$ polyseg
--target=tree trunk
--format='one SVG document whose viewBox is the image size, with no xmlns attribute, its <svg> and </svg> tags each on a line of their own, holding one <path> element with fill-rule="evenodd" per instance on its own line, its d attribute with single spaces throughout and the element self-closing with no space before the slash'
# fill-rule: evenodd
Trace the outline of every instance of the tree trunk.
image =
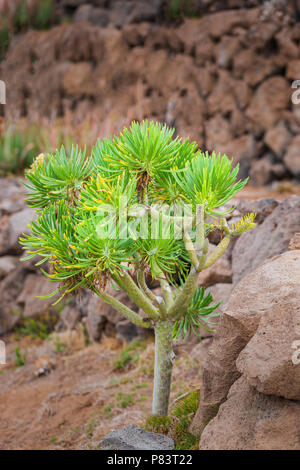
<svg viewBox="0 0 300 470">
<path fill-rule="evenodd" d="M 173 351 L 172 346 L 173 341 L 172 337 L 173 323 L 168 320 L 158 322 L 155 328 L 155 359 L 154 378 L 153 401 L 153 415 L 160 416 L 167 416 L 168 412 L 172 370 Z"/>
</svg>

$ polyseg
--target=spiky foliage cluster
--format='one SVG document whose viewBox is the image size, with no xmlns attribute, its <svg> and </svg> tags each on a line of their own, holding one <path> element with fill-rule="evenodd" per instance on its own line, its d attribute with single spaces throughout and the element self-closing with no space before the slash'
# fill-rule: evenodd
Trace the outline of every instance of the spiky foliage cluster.
<svg viewBox="0 0 300 470">
<path fill-rule="evenodd" d="M 222 218 L 227 213 L 220 208 L 231 199 L 247 182 L 237 180 L 238 170 L 226 156 L 202 153 L 194 143 L 177 138 L 173 139 L 174 130 L 160 124 L 146 121 L 141 123 L 135 122 L 118 137 L 97 142 L 90 156 L 74 147 L 68 154 L 63 147 L 53 155 L 40 155 L 27 172 L 28 204 L 37 210 L 37 218 L 31 225 L 31 234 L 21 240 L 28 253 L 26 259 L 39 255 L 41 264 L 48 261 L 51 267 L 50 272 L 45 273 L 51 280 L 60 282 L 59 291 L 62 297 L 67 293 L 82 287 L 91 289 L 133 321 L 143 322 L 138 315 L 115 302 L 104 290 L 109 281 L 117 288 L 124 289 L 153 322 L 170 317 L 175 323 L 174 336 L 185 335 L 202 327 L 215 308 L 210 294 L 206 295 L 203 288 L 196 290 L 194 283 L 195 272 L 199 272 L 215 261 L 207 253 L 206 234 L 215 227 L 223 225 L 226 239 L 252 228 L 254 215 L 250 215 L 230 230 Z M 180 206 L 189 204 L 201 214 L 200 221 L 192 216 L 192 230 L 202 232 L 201 244 L 193 251 L 193 241 L 176 237 L 174 227 L 165 235 L 166 221 L 182 222 L 182 216 L 174 215 L 173 202 Z M 164 299 L 157 299 L 146 284 L 145 273 L 150 273 L 161 282 Z M 158 214 L 162 203 L 170 210 L 165 220 Z M 216 224 L 206 223 L 206 217 L 214 215 Z M 142 222 L 137 223 L 137 213 L 147 215 Z M 153 236 L 153 221 L 158 221 L 158 232 Z M 178 273 L 184 287 L 175 287 Z M 215 258 L 222 254 L 223 246 L 216 248 Z"/>
<path fill-rule="evenodd" d="M 213 300 L 212 294 L 210 293 L 205 294 L 205 287 L 200 286 L 196 291 L 188 309 L 183 314 L 180 319 L 175 322 L 173 332 L 173 338 L 177 340 L 180 336 L 184 339 L 188 338 L 192 331 L 197 336 L 201 338 L 200 331 L 201 328 L 212 333 L 214 325 L 209 321 L 214 317 L 219 316 L 213 311 L 222 303 L 212 304 Z"/>
</svg>

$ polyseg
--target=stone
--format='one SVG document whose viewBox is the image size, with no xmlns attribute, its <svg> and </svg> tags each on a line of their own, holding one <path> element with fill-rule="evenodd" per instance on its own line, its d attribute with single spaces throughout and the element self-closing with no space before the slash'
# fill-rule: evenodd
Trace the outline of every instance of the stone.
<svg viewBox="0 0 300 470">
<path fill-rule="evenodd" d="M 177 29 L 177 35 L 184 45 L 184 53 L 188 55 L 192 55 L 195 50 L 196 43 L 198 42 L 198 38 L 204 33 L 201 27 L 201 22 L 188 18 L 185 18 L 181 25 Z"/>
<path fill-rule="evenodd" d="M 219 112 L 225 115 L 235 110 L 237 106 L 241 109 L 244 109 L 250 102 L 252 95 L 251 89 L 248 86 L 244 80 L 234 79 L 227 70 L 219 69 L 218 72 L 218 80 L 211 93 L 207 101 L 209 114 L 213 115 L 218 112 Z"/>
<path fill-rule="evenodd" d="M 145 42 L 145 47 L 157 50 L 160 49 L 166 49 L 168 48 L 167 41 L 167 31 L 163 28 L 158 28 L 157 30 L 153 30 L 151 35 L 149 34 Z"/>
<path fill-rule="evenodd" d="M 139 330 L 137 329 L 135 325 L 129 322 L 117 311 L 111 306 L 104 302 L 97 295 L 91 295 L 85 309 L 87 316 L 85 319 L 85 324 L 90 337 L 91 341 L 96 342 L 100 340 L 103 332 L 108 330 L 116 332 L 120 341 L 129 341 L 140 334 Z M 125 292 L 121 291 L 115 291 L 112 287 L 108 287 L 109 294 L 114 296 L 118 300 L 136 312 L 140 309 L 130 300 Z"/>
<path fill-rule="evenodd" d="M 73 18 L 74 23 L 88 22 L 90 19 L 92 15 L 93 10 L 93 6 L 90 4 L 86 3 L 84 4 L 79 6 L 76 11 Z"/>
<path fill-rule="evenodd" d="M 213 297 L 213 302 L 214 304 L 220 302 L 222 302 L 220 306 L 213 312 L 216 313 L 221 313 L 225 307 L 228 300 L 231 294 L 233 288 L 233 284 L 229 283 L 218 283 L 214 285 L 209 287 L 206 291 L 211 293 Z"/>
<path fill-rule="evenodd" d="M 19 262 L 19 258 L 11 256 L 4 256 L 0 257 L 0 280 L 1 280 L 14 270 Z"/>
<path fill-rule="evenodd" d="M 147 38 L 151 31 L 151 27 L 149 23 L 140 23 L 138 24 L 133 24 L 125 25 L 122 31 L 123 35 L 124 38 L 128 45 L 132 47 L 141 46 L 145 43 L 146 38 Z"/>
<path fill-rule="evenodd" d="M 5 277 L 0 283 L 0 295 L 1 299 L 0 308 L 0 335 L 11 331 L 18 322 L 20 318 L 20 311 L 17 307 L 16 300 L 18 296 L 22 290 L 25 278 L 28 273 L 24 266 L 19 266 Z"/>
<path fill-rule="evenodd" d="M 217 154 L 223 146 L 232 140 L 232 136 L 228 120 L 224 119 L 220 114 L 216 114 L 215 116 L 209 119 L 205 123 L 206 144 L 208 151 L 215 151 Z"/>
<path fill-rule="evenodd" d="M 106 325 L 107 321 L 106 317 L 97 313 L 93 312 L 89 310 L 87 317 L 84 318 L 84 323 L 89 337 L 92 342 L 98 342 L 101 340 L 102 334 Z"/>
<path fill-rule="evenodd" d="M 230 115 L 230 123 L 231 131 L 234 137 L 240 137 L 247 132 L 247 123 L 244 116 L 243 112 L 237 107 L 233 109 Z"/>
<path fill-rule="evenodd" d="M 238 38 L 233 36 L 223 36 L 220 42 L 215 48 L 214 50 L 216 63 L 223 68 L 227 68 L 231 66 L 232 60 L 235 55 L 236 55 L 240 48 L 240 42 Z"/>
<path fill-rule="evenodd" d="M 299 59 L 297 60 L 292 60 L 288 61 L 288 63 L 286 73 L 286 77 L 291 80 L 295 80 L 299 79 L 300 75 L 300 61 Z"/>
<path fill-rule="evenodd" d="M 245 378 L 241 377 L 231 388 L 226 402 L 220 406 L 218 415 L 207 425 L 202 434 L 199 447 L 200 450 L 300 450 L 300 402 L 288 400 L 278 397 L 268 396 L 258 392 L 248 384 Z"/>
<path fill-rule="evenodd" d="M 248 214 L 252 212 L 256 214 L 255 221 L 256 224 L 261 224 L 274 210 L 278 206 L 279 202 L 278 200 L 271 198 L 262 198 L 264 199 L 252 200 L 240 200 L 237 205 L 237 209 L 242 216 L 246 216 Z"/>
<path fill-rule="evenodd" d="M 255 93 L 250 105 L 246 111 L 246 117 L 257 127 L 266 131 L 273 127 L 280 119 L 283 111 L 288 105 L 290 101 L 290 87 L 287 81 L 281 76 L 274 76 L 267 79 L 260 85 Z"/>
<path fill-rule="evenodd" d="M 213 285 L 206 289 L 206 294 L 211 293 L 213 297 L 213 304 L 222 303 L 212 313 L 220 315 L 225 307 L 226 303 L 229 298 L 232 291 L 233 285 L 229 283 L 219 283 L 214 285 Z M 210 319 L 208 327 L 209 327 L 210 331 L 209 331 L 201 327 L 199 332 L 202 339 L 212 338 L 215 333 L 220 318 L 221 317 L 217 316 Z"/>
<path fill-rule="evenodd" d="M 125 318 L 111 306 L 100 299 L 96 294 L 92 294 L 88 303 L 86 311 L 87 311 L 87 315 L 92 314 L 104 317 L 111 323 L 115 325 L 120 321 Z M 132 309 L 136 312 L 138 311 L 138 307 L 136 307 L 134 303 L 130 300 L 125 292 L 121 291 L 116 291 L 109 286 L 108 294 L 115 296 L 114 297 L 121 302 L 125 303 L 125 305 Z"/>
<path fill-rule="evenodd" d="M 292 135 L 291 134 L 283 123 L 279 123 L 278 125 L 273 128 L 269 129 L 266 133 L 264 137 L 265 142 L 268 146 L 278 157 L 282 157 L 292 139 Z"/>
<path fill-rule="evenodd" d="M 258 225 L 250 232 L 242 234 L 233 247 L 232 258 L 233 282 L 235 284 L 240 281 L 243 277 L 269 258 L 282 253 L 288 249 L 289 241 L 295 233 L 300 231 L 300 219 L 297 215 L 300 210 L 300 197 L 294 195 L 281 202 L 265 220 L 262 224 Z"/>
<path fill-rule="evenodd" d="M 36 296 L 45 296 L 50 294 L 56 290 L 59 286 L 59 283 L 55 282 L 49 282 L 45 276 L 38 274 L 28 274 L 25 280 L 24 285 L 21 286 L 22 290 L 16 299 L 18 309 L 20 309 L 25 317 L 33 317 L 46 312 L 50 310 L 52 304 L 58 299 L 59 295 L 57 293 L 55 296 L 45 299 L 41 299 Z"/>
<path fill-rule="evenodd" d="M 123 342 L 128 343 L 130 342 L 139 335 L 139 333 L 137 327 L 129 321 L 125 319 L 121 321 L 116 324 L 116 337 L 121 343 Z"/>
<path fill-rule="evenodd" d="M 260 8 L 252 8 L 248 9 L 240 9 L 242 10 L 235 9 L 224 11 L 218 12 L 207 16 L 203 18 L 202 24 L 203 29 L 206 29 L 213 38 L 219 38 L 230 32 L 237 27 L 242 27 L 249 28 L 253 24 L 255 24 L 259 16 L 260 12 Z"/>
<path fill-rule="evenodd" d="M 22 179 L 18 178 L 10 177 L 8 178 L 0 178 L 0 214 L 11 214 L 18 211 L 22 210 L 25 206 L 25 199 L 26 190 Z"/>
<path fill-rule="evenodd" d="M 81 312 L 75 306 L 71 304 L 72 305 L 67 305 L 62 311 L 60 315 L 60 320 L 56 328 L 58 332 L 59 331 L 62 331 L 66 329 L 74 329 L 79 322 L 81 318 Z"/>
<path fill-rule="evenodd" d="M 288 249 L 291 250 L 299 250 L 300 248 L 300 232 L 296 233 L 295 234 L 291 239 L 289 243 Z"/>
<path fill-rule="evenodd" d="M 288 148 L 283 160 L 285 164 L 291 173 L 295 176 L 299 176 L 300 174 L 300 154 L 299 149 L 300 141 L 300 137 L 299 135 L 295 137 L 294 138 Z"/>
<path fill-rule="evenodd" d="M 189 355 L 192 360 L 196 360 L 199 363 L 201 367 L 203 367 L 207 358 L 208 352 L 210 347 L 212 343 L 212 336 L 208 336 L 206 337 L 202 336 L 202 340 L 195 345 L 191 350 L 189 354 Z"/>
<path fill-rule="evenodd" d="M 201 402 L 193 423 L 192 428 L 201 431 L 216 414 L 221 403 L 225 401 L 229 390 L 232 385 L 241 375 L 237 367 L 236 362 L 240 354 L 255 335 L 265 315 L 268 320 L 275 310 L 281 318 L 284 325 L 288 327 L 287 333 L 290 337 L 289 320 L 293 314 L 295 318 L 295 324 L 294 334 L 296 338 L 299 327 L 297 323 L 297 300 L 299 296 L 300 262 L 300 252 L 296 250 L 286 252 L 267 261 L 255 270 L 243 278 L 235 287 L 223 311 L 203 372 L 203 386 L 201 392 Z M 293 384 L 297 384 L 299 374 L 298 370 L 294 366 L 289 384 L 291 391 Z M 291 342 L 289 360 L 292 360 L 293 349 Z M 259 359 L 257 363 L 259 368 L 261 363 Z M 282 339 L 277 328 L 277 335 Z M 275 353 L 276 359 L 280 361 Z M 288 370 L 292 370 L 289 365 Z M 261 333 L 265 332 L 262 328 Z"/>
<path fill-rule="evenodd" d="M 101 443 L 101 450 L 170 450 L 174 449 L 174 440 L 161 434 L 146 431 L 144 429 L 134 425 L 129 425 L 124 428 L 114 430 L 106 436 L 103 439 Z"/>
<path fill-rule="evenodd" d="M 281 179 L 285 175 L 286 171 L 284 165 L 278 163 L 276 164 L 272 163 L 272 155 L 267 154 L 258 160 L 254 161 L 252 165 L 251 164 L 250 175 L 251 183 L 255 186 L 263 186 L 268 184 L 277 179 Z"/>
<path fill-rule="evenodd" d="M 201 92 L 201 95 L 205 97 L 209 95 L 211 92 L 213 88 L 215 83 L 215 79 L 214 75 L 208 66 L 204 67 L 199 67 L 197 71 L 196 82 L 198 87 Z"/>
<path fill-rule="evenodd" d="M 1 217 L 0 222 L 0 255 L 3 255 L 7 253 L 9 244 L 9 215 L 5 215 Z"/>
<path fill-rule="evenodd" d="M 275 36 L 279 29 L 279 25 L 275 22 L 258 22 L 254 27 L 249 30 L 247 39 L 256 51 L 260 51 L 266 49 L 271 41 L 274 40 L 274 36 Z"/>
<path fill-rule="evenodd" d="M 243 49 L 234 56 L 233 61 L 233 65 L 234 73 L 237 78 L 243 78 L 248 85 L 252 86 L 256 86 L 263 82 L 267 77 L 275 73 L 275 72 L 279 72 L 279 68 L 274 60 L 268 59 L 270 58 L 265 58 L 257 54 L 253 48 L 247 48 Z"/>
<path fill-rule="evenodd" d="M 153 0 L 150 2 L 146 1 L 142 2 L 140 1 L 136 2 L 132 12 L 129 16 L 128 23 L 137 23 L 146 21 L 149 22 L 154 21 L 159 18 L 162 12 L 163 0 Z"/>
<path fill-rule="evenodd" d="M 112 10 L 110 13 L 110 25 L 115 28 L 120 28 L 126 24 L 130 23 L 135 21 L 129 21 L 130 16 L 134 7 L 134 3 L 130 2 L 130 3 L 125 1 L 125 2 L 121 0 L 115 0 L 112 4 Z"/>
<path fill-rule="evenodd" d="M 80 6 L 81 5 L 86 3 L 86 0 L 63 0 L 63 2 L 62 2 L 65 6 L 70 7 L 71 7 L 75 8 Z"/>
<path fill-rule="evenodd" d="M 291 284 L 288 294 L 288 298 L 279 294 L 278 299 L 270 310 L 268 305 L 266 305 L 266 311 L 261 319 L 257 330 L 237 359 L 236 364 L 238 370 L 247 380 L 250 385 L 260 392 L 269 395 L 274 395 L 291 400 L 300 400 L 300 370 L 293 361 L 293 345 L 300 337 L 300 312 L 299 310 L 300 292 Z M 292 273 L 295 279 L 300 281 L 300 259 L 298 256 L 298 271 L 293 270 Z M 293 256 L 293 250 L 288 253 Z"/>
<path fill-rule="evenodd" d="M 94 7 L 89 4 L 83 4 L 76 10 L 73 21 L 76 23 L 89 22 L 94 25 L 104 27 L 108 25 L 110 20 L 110 16 L 108 11 L 106 9 L 98 7 Z"/>
<path fill-rule="evenodd" d="M 276 35 L 276 41 L 279 47 L 280 54 L 284 57 L 288 58 L 289 59 L 297 59 L 299 55 L 299 53 L 297 45 L 294 41 L 292 37 L 292 35 L 289 28 L 282 30 Z"/>
<path fill-rule="evenodd" d="M 222 145 L 222 154 L 226 154 L 229 158 L 233 158 L 234 164 L 239 163 L 240 167 L 239 172 L 239 178 L 244 178 L 248 177 L 249 173 L 252 163 L 255 159 L 257 152 L 257 144 L 255 138 L 250 134 L 246 134 L 234 139 L 233 139 L 226 144 Z"/>
<path fill-rule="evenodd" d="M 198 36 L 197 42 L 195 46 L 195 61 L 196 65 L 201 66 L 205 65 L 208 62 L 213 58 L 214 50 L 215 49 L 213 41 L 206 35 L 208 34 L 203 33 L 202 35 Z"/>
<path fill-rule="evenodd" d="M 9 221 L 9 234 L 7 250 L 10 252 L 14 252 L 18 253 L 22 251 L 21 246 L 19 242 L 19 237 L 25 234 L 29 234 L 30 230 L 29 231 L 28 225 L 31 221 L 36 219 L 36 214 L 34 209 L 28 207 L 10 216 Z"/>
<path fill-rule="evenodd" d="M 71 95 L 80 96 L 93 93 L 95 90 L 93 86 L 92 69 L 92 65 L 87 62 L 78 62 L 80 63 L 70 64 L 65 73 L 63 80 L 63 86 L 66 92 Z"/>
<path fill-rule="evenodd" d="M 295 67 L 299 59 L 297 25 L 280 25 L 279 31 L 276 20 L 260 21 L 261 9 L 251 8 L 249 3 L 242 9 L 236 0 L 229 3 L 224 12 L 220 1 L 216 7 L 204 5 L 200 8 L 201 17 L 184 19 L 176 23 L 164 22 L 164 0 L 149 2 L 133 0 L 109 2 L 104 0 L 74 2 L 61 10 L 71 12 L 76 23 L 57 25 L 49 31 L 25 31 L 21 41 L 13 41 L 0 68 L 0 74 L 7 83 L 9 99 L 5 108 L 6 120 L 16 121 L 24 112 L 26 119 L 37 121 L 42 117 L 70 116 L 70 127 L 97 117 L 100 135 L 116 134 L 132 120 L 154 119 L 176 127 L 176 134 L 197 141 L 200 147 L 217 149 L 240 162 L 240 177 L 249 176 L 251 167 L 255 164 L 254 173 L 257 182 L 261 166 L 264 173 L 263 182 L 299 175 L 296 153 L 288 156 L 282 167 L 282 160 L 293 140 L 299 133 L 300 116 L 296 106 L 292 107 L 290 80 L 285 78 L 285 71 Z M 0 217 L 24 210 L 24 198 L 19 196 L 23 190 L 21 178 L 11 178 L 0 191 Z M 267 160 L 254 164 L 257 159 L 265 156 L 269 148 L 272 153 L 272 169 L 267 168 Z M 218 132 L 213 130 L 219 122 Z M 49 82 L 49 68 L 52 76 Z"/>
</svg>

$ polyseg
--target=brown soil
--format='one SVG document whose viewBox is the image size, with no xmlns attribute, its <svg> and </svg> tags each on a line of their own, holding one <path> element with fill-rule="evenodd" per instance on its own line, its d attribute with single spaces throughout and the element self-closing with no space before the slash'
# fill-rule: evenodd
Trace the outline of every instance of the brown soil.
<svg viewBox="0 0 300 470">
<path fill-rule="evenodd" d="M 120 356 L 121 345 L 113 338 L 107 338 L 100 344 L 87 346 L 75 351 L 67 349 L 62 353 L 55 353 L 55 367 L 48 375 L 37 377 L 35 373 L 37 369 L 37 361 L 49 348 L 50 341 L 43 342 L 26 337 L 18 340 L 12 336 L 6 339 L 8 362 L 6 366 L 0 366 L 0 449 L 98 449 L 103 436 L 112 430 L 130 424 L 143 424 L 147 415 L 151 413 L 153 370 L 153 340 L 144 341 L 132 354 L 134 358 L 133 365 L 129 366 L 121 371 L 115 370 L 115 362 Z M 201 380 L 202 362 L 198 356 L 196 360 L 187 351 L 194 345 L 177 346 L 177 355 L 174 366 L 171 401 L 178 395 L 199 387 Z M 17 368 L 15 350 L 18 345 L 22 354 L 27 351 L 26 364 Z"/>
</svg>

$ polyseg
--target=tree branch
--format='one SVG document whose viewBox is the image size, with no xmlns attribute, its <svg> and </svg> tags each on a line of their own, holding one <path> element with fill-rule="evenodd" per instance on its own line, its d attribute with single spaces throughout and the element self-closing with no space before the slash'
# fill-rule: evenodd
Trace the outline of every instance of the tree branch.
<svg viewBox="0 0 300 470">
<path fill-rule="evenodd" d="M 227 248 L 229 244 L 232 237 L 232 236 L 229 232 L 222 240 L 218 245 L 213 252 L 207 259 L 204 265 L 203 269 L 205 269 L 211 266 L 223 255 Z"/>
<path fill-rule="evenodd" d="M 129 275 L 129 274 L 124 272 L 119 276 L 113 276 L 113 278 L 117 283 L 128 295 L 131 300 L 136 303 L 136 305 L 142 309 L 149 317 L 155 321 L 159 319 L 159 315 L 157 310 L 152 304 L 149 299 L 138 287 Z"/>
<path fill-rule="evenodd" d="M 143 320 L 138 314 L 129 308 L 112 296 L 105 292 L 101 292 L 95 289 L 94 292 L 105 302 L 113 307 L 120 313 L 128 320 L 138 326 L 145 328 L 152 328 L 153 326 L 151 322 Z"/>
<path fill-rule="evenodd" d="M 164 316 L 166 315 L 166 308 L 165 303 L 162 297 L 157 297 L 149 288 L 146 283 L 144 272 L 140 269 L 138 269 L 137 272 L 137 277 L 138 283 L 140 287 L 149 298 L 159 309 L 163 317 Z"/>
</svg>

